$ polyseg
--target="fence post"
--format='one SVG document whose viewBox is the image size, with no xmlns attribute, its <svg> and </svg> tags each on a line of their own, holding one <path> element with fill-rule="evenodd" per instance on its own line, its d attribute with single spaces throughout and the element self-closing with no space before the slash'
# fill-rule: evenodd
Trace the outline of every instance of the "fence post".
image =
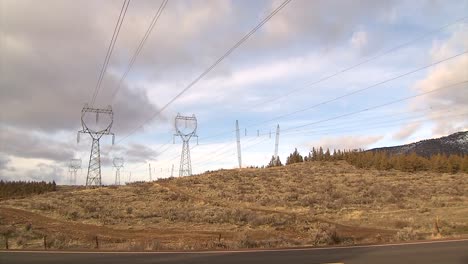
<svg viewBox="0 0 468 264">
<path fill-rule="evenodd" d="M 219 243 L 221 240 L 221 233 L 219 233 L 218 240 Z"/>
<path fill-rule="evenodd" d="M 9 249 L 8 240 L 8 235 L 6 234 L 4 235 L 5 239 L 5 246 L 7 250 Z"/>
<path fill-rule="evenodd" d="M 47 237 L 46 234 L 43 238 L 44 250 L 47 250 Z"/>
<path fill-rule="evenodd" d="M 96 244 L 95 248 L 98 249 L 99 247 L 99 245 L 98 236 L 95 236 L 95 244 Z"/>
</svg>

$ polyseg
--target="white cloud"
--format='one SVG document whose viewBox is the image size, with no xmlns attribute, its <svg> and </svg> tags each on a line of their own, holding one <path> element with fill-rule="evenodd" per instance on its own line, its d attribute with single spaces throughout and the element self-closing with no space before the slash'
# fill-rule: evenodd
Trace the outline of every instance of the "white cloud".
<svg viewBox="0 0 468 264">
<path fill-rule="evenodd" d="M 435 119 L 434 115 L 430 113 L 427 114 L 434 121 L 433 135 L 438 136 L 445 135 L 468 128 L 468 120 L 464 114 L 468 113 L 468 84 L 465 83 L 427 95 L 420 99 L 415 101 L 413 107 L 429 106 L 434 107 L 450 106 L 451 117 L 443 119 Z M 439 65 L 429 71 L 427 75 L 422 79 L 415 83 L 414 89 L 420 92 L 426 92 L 453 84 L 468 80 L 468 54 L 464 54 L 452 60 Z M 468 24 L 462 24 L 453 32 L 448 40 L 434 42 L 430 54 L 433 61 L 439 60 L 456 54 L 464 51 L 468 51 Z"/>
<path fill-rule="evenodd" d="M 1 4 L 0 27 L 0 103 L 4 109 L 1 114 L 1 142 L 5 157 L 0 159 L 0 166 L 17 176 L 23 173 L 25 177 L 40 170 L 31 166 L 41 167 L 44 174 L 49 175 L 60 170 L 54 168 L 70 158 L 81 156 L 86 165 L 90 146 L 89 137 L 76 147 L 75 136 L 80 126 L 79 114 L 83 104 L 90 99 L 121 4 L 114 1 L 89 1 L 84 3 L 70 0 L 37 2 L 3 0 Z M 334 82 L 298 93 L 277 104 L 248 109 L 257 102 L 285 93 L 289 89 L 306 86 L 299 82 L 316 80 L 354 61 L 359 54 L 349 46 L 349 39 L 356 47 L 376 48 L 374 42 L 385 43 L 372 28 L 381 28 L 382 22 L 377 19 L 391 10 L 399 11 L 395 15 L 398 26 L 406 8 L 392 9 L 398 2 L 361 1 L 359 5 L 351 1 L 308 1 L 294 0 L 194 88 L 163 113 L 168 116 L 179 111 L 200 114 L 209 113 L 211 118 L 235 119 L 232 115 L 256 115 L 251 119 L 260 119 L 276 111 L 287 112 L 303 106 L 303 102 L 319 101 L 336 95 L 336 91 L 353 90 L 407 65 L 392 56 L 391 67 L 364 67 L 341 76 Z M 134 67 L 113 103 L 115 117 L 113 129 L 117 140 L 157 112 L 159 104 L 169 100 L 206 68 L 279 4 L 281 0 L 268 2 L 198 1 L 170 1 L 137 60 Z M 109 97 L 159 5 L 160 1 L 133 1 L 130 6 L 98 98 L 98 105 L 109 105 Z M 158 125 L 159 133 L 171 133 L 167 120 L 161 119 L 138 132 L 140 145 L 124 143 L 118 154 L 136 157 L 130 162 L 157 160 L 161 158 L 147 142 Z M 450 55 L 453 47 L 442 40 L 434 44 L 433 57 Z M 107 167 L 111 155 L 103 155 L 103 180 L 112 182 L 111 168 Z M 207 157 L 217 145 L 211 145 L 206 149 L 194 150 L 194 159 Z M 457 106 L 461 109 L 465 107 L 466 98 L 441 97 L 446 104 L 458 99 Z M 272 154 L 258 150 L 251 162 L 267 160 Z M 235 165 L 235 156 L 213 164 L 214 167 Z M 163 154 L 177 157 L 181 154 L 178 144 L 174 149 Z M 452 74 L 451 68 L 440 71 L 440 75 Z M 14 133 L 3 129 L 3 125 L 14 129 Z M 416 21 L 418 26 L 426 24 L 426 20 Z M 107 137 L 103 146 L 104 150 L 110 141 Z M 464 37 L 453 42 L 466 42 Z M 458 69 L 466 68 L 466 64 L 461 64 Z M 167 168 L 175 161 L 167 161 Z M 351 106 L 355 101 L 345 100 Z M 141 172 L 146 176 L 146 168 Z"/>
<path fill-rule="evenodd" d="M 421 126 L 421 124 L 419 123 L 415 123 L 413 124 L 409 124 L 403 127 L 393 135 L 393 139 L 399 140 L 403 140 L 408 138 L 409 137 L 418 130 Z"/>
<path fill-rule="evenodd" d="M 346 39 L 356 26 L 364 22 L 369 19 L 378 19 L 397 3 L 396 1 L 374 2 L 376 1 L 360 1 L 358 5 L 352 1 L 319 1 L 300 0 L 293 1 L 276 15 L 269 23 L 265 25 L 265 30 L 267 37 L 277 41 L 290 41 L 296 37 L 306 39 L 314 43 L 323 43 L 328 44 L 340 41 Z M 271 5 L 271 10 L 280 5 L 284 1 L 273 1 Z M 332 12 L 333 19 L 329 19 Z"/>
<path fill-rule="evenodd" d="M 364 31 L 356 31 L 358 32 L 354 32 L 350 40 L 352 47 L 360 51 L 367 47 L 368 41 L 368 36 L 366 32 Z"/>
<path fill-rule="evenodd" d="M 382 136 L 340 136 L 336 137 L 324 137 L 317 141 L 313 142 L 309 144 L 311 148 L 314 147 L 322 147 L 325 149 L 329 148 L 330 150 L 337 149 L 360 149 L 358 148 L 364 149 L 368 148 L 372 144 L 376 143 L 384 137 Z"/>
</svg>

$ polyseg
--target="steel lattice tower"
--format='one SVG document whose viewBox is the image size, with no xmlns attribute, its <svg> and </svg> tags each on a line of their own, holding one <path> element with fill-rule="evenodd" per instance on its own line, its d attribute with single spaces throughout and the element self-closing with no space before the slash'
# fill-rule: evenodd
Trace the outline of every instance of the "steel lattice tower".
<svg viewBox="0 0 468 264">
<path fill-rule="evenodd" d="M 89 163 L 87 177 L 86 182 L 86 186 L 102 186 L 101 175 L 100 145 L 100 140 L 102 136 L 107 135 L 112 135 L 112 144 L 114 144 L 114 140 L 115 138 L 114 134 L 110 132 L 113 122 L 113 112 L 111 106 L 108 106 L 107 109 L 100 109 L 88 107 L 87 103 L 82 110 L 81 116 L 82 130 L 78 131 L 78 135 L 77 140 L 79 143 L 79 138 L 80 133 L 86 133 L 90 135 L 92 139 L 92 143 Z M 99 115 L 103 114 L 108 117 L 107 124 L 105 124 L 105 127 L 92 129 L 86 124 L 85 117 L 90 114 L 95 114 L 96 118 L 96 127 L 98 127 Z"/>
<path fill-rule="evenodd" d="M 198 142 L 198 137 L 196 134 L 197 124 L 197 120 L 195 115 L 189 116 L 182 116 L 178 113 L 175 119 L 175 126 L 176 134 L 173 136 L 178 136 L 182 139 L 183 143 L 180 162 L 179 172 L 179 176 L 188 176 L 192 175 L 192 171 L 191 162 L 189 142 L 192 137 L 197 137 L 197 144 Z"/>
<path fill-rule="evenodd" d="M 116 170 L 115 179 L 115 185 L 120 185 L 120 170 L 123 166 L 124 165 L 124 161 L 123 158 L 119 158 L 117 157 L 113 159 L 113 166 L 114 166 Z"/>
<path fill-rule="evenodd" d="M 70 162 L 69 166 L 69 170 L 70 176 L 69 174 L 70 180 L 69 178 L 71 186 L 72 185 L 76 185 L 77 179 L 77 172 L 80 168 L 81 169 L 82 160 L 80 159 L 71 159 Z"/>
</svg>

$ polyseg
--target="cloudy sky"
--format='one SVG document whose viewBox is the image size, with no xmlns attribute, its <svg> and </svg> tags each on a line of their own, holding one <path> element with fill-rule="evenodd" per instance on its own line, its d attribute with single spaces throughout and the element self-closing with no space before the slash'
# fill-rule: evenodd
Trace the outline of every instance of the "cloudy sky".
<svg viewBox="0 0 468 264">
<path fill-rule="evenodd" d="M 267 164 L 274 151 L 276 125 L 281 127 L 279 153 L 282 160 L 296 147 L 304 154 L 313 146 L 336 148 L 368 148 L 401 144 L 423 139 L 442 136 L 468 128 L 468 0 L 392 1 L 323 1 L 293 0 L 244 43 L 166 109 L 154 118 L 155 114 L 279 5 L 283 1 L 230 1 L 226 0 L 198 1 L 169 0 L 157 23 L 127 76 L 119 87 L 119 82 L 161 2 L 132 0 L 127 12 L 96 101 L 95 107 L 112 106 L 114 113 L 113 131 L 117 137 L 114 147 L 110 136 L 102 137 L 103 183 L 113 183 L 114 171 L 110 163 L 115 156 L 125 158 L 123 173 L 125 180 L 148 180 L 148 162 L 153 167 L 153 177 L 169 177 L 173 163 L 177 175 L 182 141 L 176 138 L 173 145 L 174 118 L 177 114 L 190 115 L 195 114 L 198 120 L 198 140 L 190 141 L 194 174 L 217 168 L 232 168 L 237 166 L 235 135 L 235 120 L 240 121 L 243 166 Z M 10 180 L 54 180 L 63 184 L 68 183 L 68 160 L 80 157 L 83 161 L 83 171 L 79 173 L 78 183 L 84 184 L 91 145 L 90 136 L 82 135 L 77 145 L 77 131 L 81 129 L 80 116 L 83 105 L 91 101 L 108 46 L 123 2 L 115 0 L 53 1 L 0 0 L 0 178 Z M 98 125 L 107 121 L 103 117 Z"/>
</svg>

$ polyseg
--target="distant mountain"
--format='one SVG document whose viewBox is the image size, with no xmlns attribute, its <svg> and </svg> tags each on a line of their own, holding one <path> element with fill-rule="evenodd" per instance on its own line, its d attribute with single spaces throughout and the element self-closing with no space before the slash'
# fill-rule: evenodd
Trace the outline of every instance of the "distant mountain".
<svg viewBox="0 0 468 264">
<path fill-rule="evenodd" d="M 390 154 L 408 154 L 414 152 L 419 155 L 427 157 L 438 154 L 438 153 L 448 155 L 455 154 L 464 155 L 462 154 L 468 155 L 468 130 L 463 132 L 458 132 L 444 137 L 433 139 L 424 140 L 414 143 L 403 145 L 390 147 L 376 148 L 368 151 L 384 151 Z"/>
</svg>

